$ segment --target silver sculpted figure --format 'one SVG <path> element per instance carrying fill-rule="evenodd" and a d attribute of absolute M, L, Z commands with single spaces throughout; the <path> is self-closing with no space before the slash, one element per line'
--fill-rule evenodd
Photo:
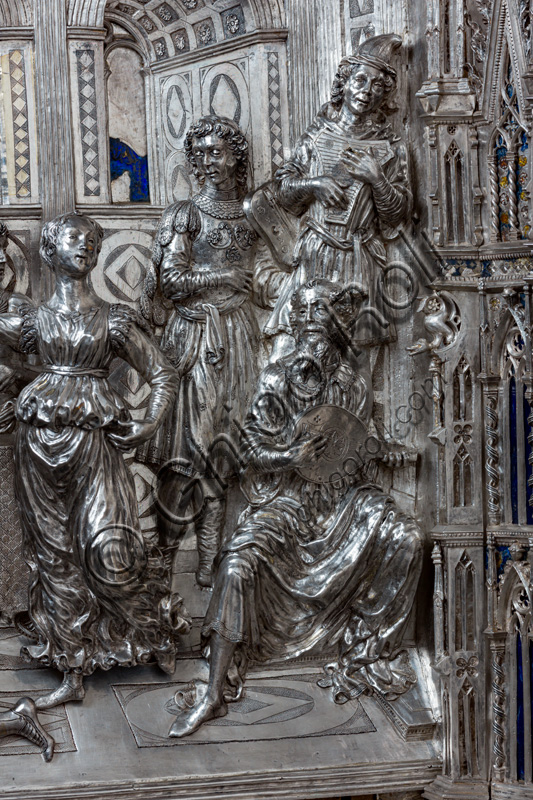
<path fill-rule="evenodd" d="M 390 339 L 394 327 L 387 319 L 387 310 L 381 299 L 380 281 L 386 264 L 386 240 L 397 236 L 397 227 L 408 217 L 412 196 L 408 187 L 406 149 L 387 121 L 387 117 L 395 108 L 391 99 L 396 85 L 397 75 L 390 62 L 392 52 L 401 44 L 400 36 L 385 34 L 363 41 L 355 55 L 342 58 L 332 87 L 331 100 L 323 106 L 312 124 L 299 139 L 290 158 L 276 174 L 278 200 L 286 209 L 302 218 L 294 254 L 294 271 L 286 280 L 265 331 L 268 335 L 291 332 L 288 316 L 291 294 L 301 283 L 313 278 L 322 278 L 348 285 L 355 281 L 360 282 L 369 296 L 360 316 L 356 338 L 359 343 L 377 343 Z"/>
<path fill-rule="evenodd" d="M 14 405 L 14 400 L 25 384 L 35 376 L 30 370 L 26 360 L 19 352 L 5 344 L 0 343 L 0 433 L 8 433 L 13 431 L 15 426 Z M 29 303 L 28 297 L 14 291 L 13 280 L 8 286 L 0 290 L 0 313 L 8 312 L 15 312 L 20 306 Z M 7 251 L 9 240 L 9 231 L 5 223 L 0 223 L 0 281 L 3 281 L 7 262 Z"/>
<path fill-rule="evenodd" d="M 248 164 L 248 147 L 245 137 L 233 121 L 209 115 L 195 123 L 186 135 L 185 150 L 201 188 L 199 193 L 166 209 L 160 224 L 153 256 L 154 271 L 147 283 L 146 299 L 154 300 L 158 281 L 163 297 L 171 302 L 172 310 L 161 340 L 161 348 L 183 377 L 174 407 L 155 439 L 137 455 L 139 459 L 161 466 L 159 496 L 160 522 L 167 545 L 177 540 L 186 520 L 178 508 L 180 499 L 187 493 L 186 484 L 197 475 L 214 475 L 213 492 L 205 497 L 195 516 L 195 527 L 199 557 L 197 580 L 201 586 L 211 586 L 213 561 L 220 544 L 225 515 L 225 487 L 233 472 L 224 443 L 215 451 L 215 442 L 238 437 L 237 423 L 242 421 L 253 392 L 258 373 L 259 332 L 253 300 L 258 298 L 253 291 L 253 273 L 259 239 L 246 220 L 243 209 L 243 199 L 246 192 Z"/>
<path fill-rule="evenodd" d="M 20 699 L 11 709 L 0 713 L 0 738 L 15 736 L 20 736 L 39 746 L 45 761 L 50 762 L 53 756 L 55 742 L 39 722 L 35 704 L 31 698 L 24 697 Z"/>
<path fill-rule="evenodd" d="M 190 625 L 179 596 L 170 594 L 160 554 L 147 548 L 140 533 L 134 484 L 120 451 L 133 448 L 153 435 L 175 396 L 177 381 L 175 372 L 141 328 L 136 314 L 126 306 L 105 304 L 94 292 L 88 277 L 96 264 L 104 233 L 98 223 L 73 211 L 44 225 L 40 251 L 43 263 L 55 272 L 55 290 L 51 298 L 38 308 L 27 305 L 15 313 L 0 314 L 0 339 L 26 354 L 36 354 L 43 370 L 21 393 L 16 402 L 15 489 L 20 509 L 26 560 L 31 570 L 29 598 L 30 630 L 35 642 L 23 647 L 21 653 L 64 673 L 60 688 L 36 700 L 37 709 L 84 697 L 83 679 L 96 669 L 144 664 L 154 660 L 168 673 L 173 673 L 177 633 L 187 631 Z M 111 387 L 107 379 L 111 361 L 118 355 L 140 372 L 152 387 L 150 402 L 144 421 L 133 421 L 123 400 Z"/>
<path fill-rule="evenodd" d="M 242 484 L 250 502 L 231 538 L 222 546 L 211 600 L 202 633 L 209 646 L 210 676 L 205 695 L 192 707 L 178 716 L 169 733 L 177 738 L 191 733 L 207 720 L 227 712 L 227 701 L 240 697 L 248 660 L 286 659 L 338 646 L 338 662 L 328 666 L 329 678 L 320 685 L 334 685 L 337 695 L 379 692 L 393 700 L 417 681 L 401 648 L 402 635 L 413 601 L 421 569 L 422 543 L 419 527 L 379 487 L 365 482 L 355 464 L 353 441 L 364 439 L 372 408 L 372 391 L 364 373 L 358 371 L 359 354 L 352 349 L 349 327 L 358 312 L 363 292 L 321 280 L 311 280 L 294 293 L 289 320 L 297 343 L 294 352 L 273 362 L 262 372 L 246 423 L 244 442 L 247 465 Z"/>

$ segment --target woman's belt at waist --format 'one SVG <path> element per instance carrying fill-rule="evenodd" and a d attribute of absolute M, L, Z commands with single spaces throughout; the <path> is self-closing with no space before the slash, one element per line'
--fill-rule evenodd
<path fill-rule="evenodd" d="M 88 376 L 98 378 L 107 378 L 109 375 L 109 369 L 87 368 L 63 365 L 44 365 L 40 371 L 45 374 L 47 373 L 73 377 Z"/>

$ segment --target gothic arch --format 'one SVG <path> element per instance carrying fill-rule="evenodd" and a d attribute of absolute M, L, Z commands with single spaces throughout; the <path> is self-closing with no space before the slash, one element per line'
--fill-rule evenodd
<path fill-rule="evenodd" d="M 505 55 L 507 50 L 509 54 L 513 74 L 516 78 L 518 99 L 521 109 L 524 105 L 524 90 L 520 76 L 526 72 L 523 44 L 515 18 L 517 14 L 515 7 L 510 8 L 510 0 L 495 0 L 492 12 L 492 19 L 488 47 L 486 69 L 485 75 L 492 76 L 492 90 L 485 93 L 483 104 L 483 112 L 486 119 L 494 120 L 498 115 L 497 111 L 500 87 L 502 83 Z"/>

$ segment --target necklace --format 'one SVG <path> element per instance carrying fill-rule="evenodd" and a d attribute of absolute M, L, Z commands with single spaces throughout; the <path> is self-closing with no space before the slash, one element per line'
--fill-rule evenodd
<path fill-rule="evenodd" d="M 218 200 L 210 197 L 205 194 L 201 193 L 194 196 L 192 200 L 202 211 L 217 219 L 237 219 L 244 216 L 243 206 L 241 200 Z"/>

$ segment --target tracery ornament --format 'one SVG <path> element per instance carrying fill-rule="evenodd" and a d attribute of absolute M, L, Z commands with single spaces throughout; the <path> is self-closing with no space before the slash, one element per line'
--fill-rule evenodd
<path fill-rule="evenodd" d="M 499 117 L 491 142 L 492 153 L 489 157 L 489 171 L 491 206 L 491 240 L 505 242 L 529 238 L 531 228 L 529 210 L 529 192 L 527 187 L 530 179 L 529 156 L 529 139 L 522 109 L 519 104 L 516 86 L 516 79 L 508 53 L 507 53 L 500 92 Z"/>

